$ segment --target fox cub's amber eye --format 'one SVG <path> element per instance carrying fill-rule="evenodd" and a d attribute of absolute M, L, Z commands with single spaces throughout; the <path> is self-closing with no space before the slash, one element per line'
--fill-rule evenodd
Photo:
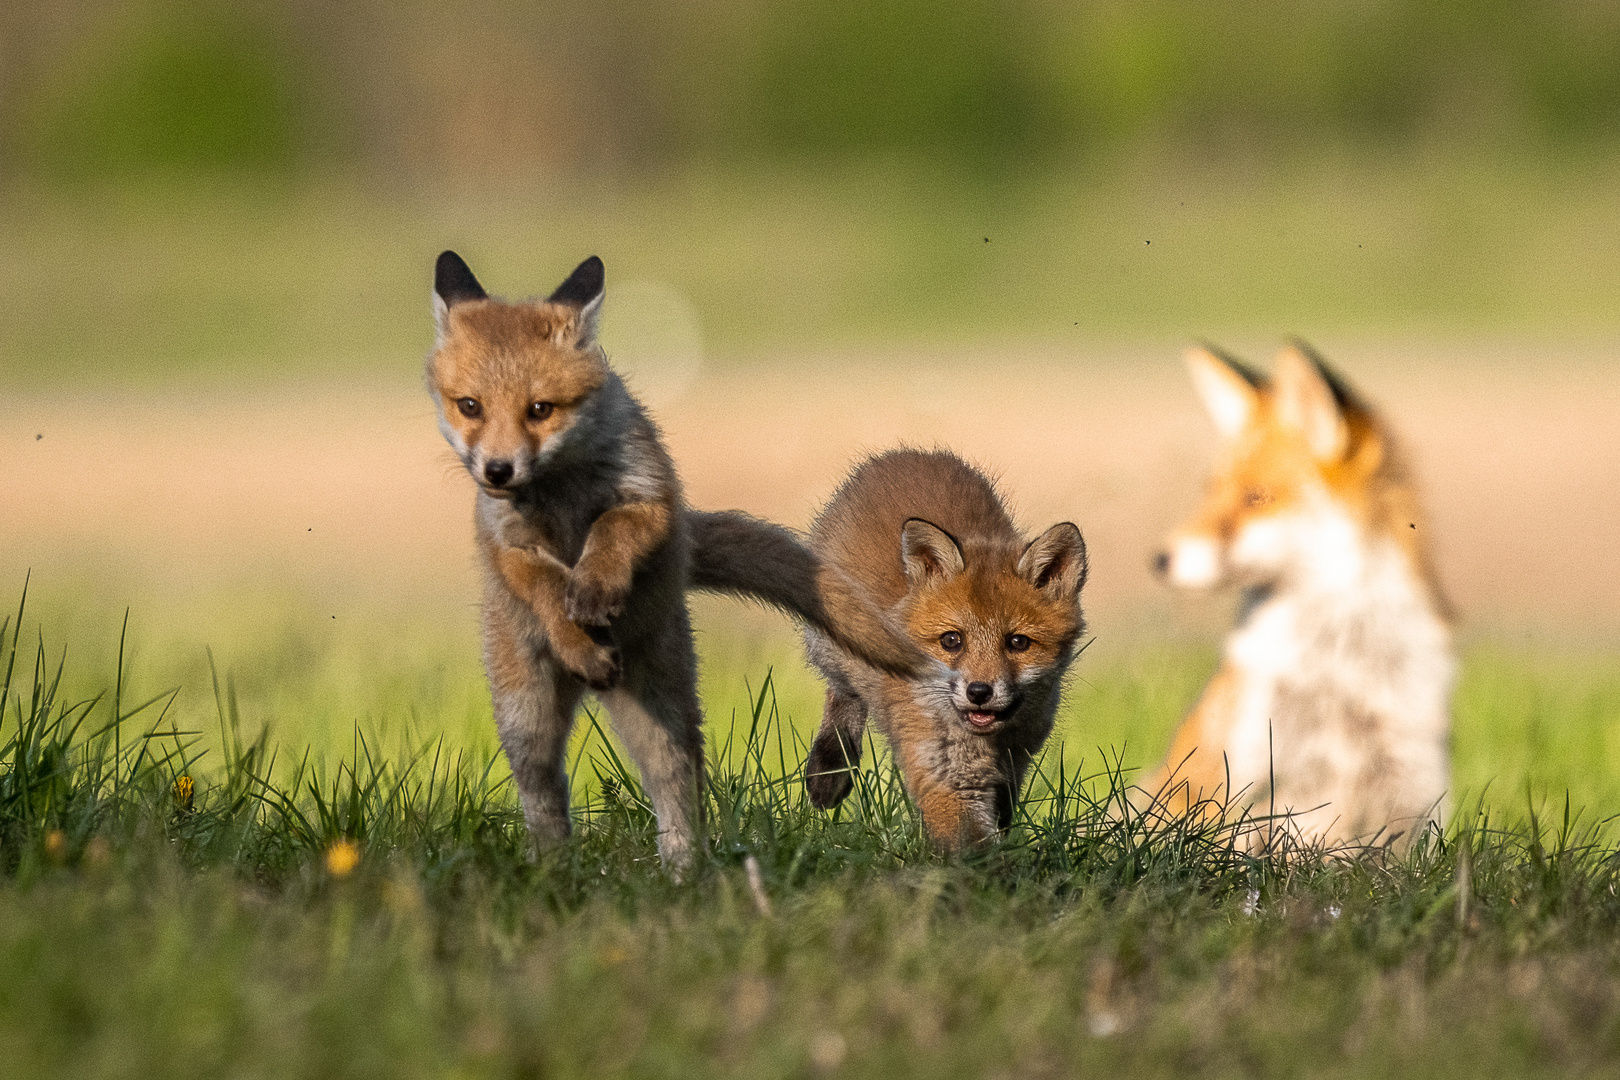
<path fill-rule="evenodd" d="M 1027 650 L 1030 646 L 1031 642 L 1028 637 L 1020 634 L 1011 634 L 1006 638 L 1005 643 L 1007 650 L 1014 652 L 1022 652 Z"/>
<path fill-rule="evenodd" d="M 940 635 L 939 642 L 941 647 L 950 652 L 954 652 L 960 650 L 963 644 L 963 638 L 961 633 L 954 631 L 950 631 Z"/>
<path fill-rule="evenodd" d="M 482 411 L 480 403 L 475 399 L 468 397 L 464 397 L 456 400 L 456 405 L 463 416 L 474 419 L 480 417 Z"/>
<path fill-rule="evenodd" d="M 542 401 L 533 403 L 529 406 L 528 413 L 529 420 L 544 420 L 551 414 L 554 408 L 553 403 Z"/>

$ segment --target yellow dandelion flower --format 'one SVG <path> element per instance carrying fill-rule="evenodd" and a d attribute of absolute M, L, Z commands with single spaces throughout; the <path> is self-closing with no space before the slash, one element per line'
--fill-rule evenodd
<path fill-rule="evenodd" d="M 343 878 L 353 871 L 360 862 L 360 848 L 351 838 L 339 838 L 330 845 L 325 854 L 325 865 L 329 874 L 336 878 Z"/>
<path fill-rule="evenodd" d="M 194 780 L 188 775 L 182 774 L 175 779 L 171 793 L 178 809 L 183 812 L 192 811 L 194 794 Z"/>

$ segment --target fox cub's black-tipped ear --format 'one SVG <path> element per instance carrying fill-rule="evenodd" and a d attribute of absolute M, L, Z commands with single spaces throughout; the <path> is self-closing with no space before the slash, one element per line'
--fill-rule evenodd
<path fill-rule="evenodd" d="M 442 344 L 448 329 L 448 310 L 458 303 L 486 298 L 487 294 L 466 264 L 455 252 L 447 250 L 440 254 L 436 262 L 433 304 L 433 311 L 439 343 Z"/>
<path fill-rule="evenodd" d="M 453 251 L 445 250 L 436 261 L 434 294 L 448 306 L 452 306 L 460 302 L 487 298 L 487 294 L 463 259 Z"/>
<path fill-rule="evenodd" d="M 958 543 L 951 535 L 932 523 L 919 518 L 911 518 L 904 523 L 901 533 L 901 549 L 904 571 L 912 586 L 921 585 L 931 579 L 946 580 L 961 572 L 965 566 L 963 554 Z"/>
<path fill-rule="evenodd" d="M 605 270 L 602 260 L 594 255 L 584 260 L 572 273 L 548 298 L 548 302 L 583 308 L 599 300 L 604 292 Z"/>
<path fill-rule="evenodd" d="M 1063 522 L 1053 526 L 1029 544 L 1019 561 L 1018 572 L 1035 587 L 1069 602 L 1076 601 L 1088 575 L 1088 559 L 1085 542 L 1079 529 L 1073 523 Z"/>
<path fill-rule="evenodd" d="M 605 269 L 601 259 L 593 255 L 584 260 L 572 273 L 546 300 L 550 303 L 575 308 L 578 313 L 565 330 L 565 334 L 576 348 L 586 349 L 595 343 L 599 314 L 604 293 Z"/>

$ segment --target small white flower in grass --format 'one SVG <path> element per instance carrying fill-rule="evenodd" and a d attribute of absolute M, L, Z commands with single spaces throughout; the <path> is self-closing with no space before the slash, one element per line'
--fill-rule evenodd
<path fill-rule="evenodd" d="M 762 917 L 769 917 L 772 912 L 771 902 L 764 886 L 759 862 L 753 854 L 745 856 L 744 865 L 746 879 L 757 911 Z"/>
<path fill-rule="evenodd" d="M 1120 1007 L 1120 988 L 1118 967 L 1112 959 L 1103 958 L 1093 963 L 1091 971 L 1085 1009 L 1085 1017 L 1088 1030 L 1094 1038 L 1107 1038 L 1125 1031 L 1126 1021 Z"/>
<path fill-rule="evenodd" d="M 1241 906 L 1243 914 L 1250 917 L 1254 917 L 1259 912 L 1259 904 L 1260 894 L 1258 889 L 1249 889 Z"/>

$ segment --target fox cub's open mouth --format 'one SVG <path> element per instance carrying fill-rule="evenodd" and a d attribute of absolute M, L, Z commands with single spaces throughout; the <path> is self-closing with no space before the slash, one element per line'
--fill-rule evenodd
<path fill-rule="evenodd" d="M 960 713 L 967 727 L 976 734 L 988 734 L 999 729 L 1000 725 L 1012 719 L 1019 706 L 1019 701 L 1015 700 L 999 711 L 979 709 L 961 709 Z"/>

